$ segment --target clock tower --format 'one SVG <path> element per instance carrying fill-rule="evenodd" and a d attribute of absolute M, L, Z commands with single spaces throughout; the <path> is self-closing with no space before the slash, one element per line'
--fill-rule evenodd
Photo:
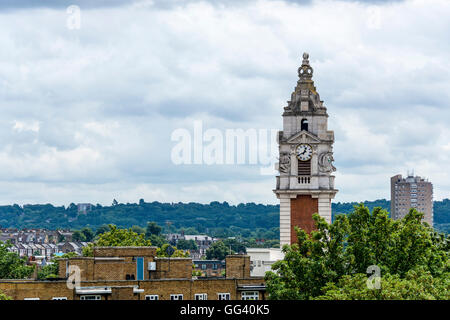
<path fill-rule="evenodd" d="M 327 222 L 331 223 L 331 201 L 337 192 L 334 186 L 334 177 L 332 173 L 336 170 L 332 163 L 334 159 L 332 149 L 334 141 L 334 132 L 327 129 L 328 116 L 327 111 L 321 100 L 312 80 L 313 70 L 309 63 L 309 55 L 304 52 L 302 64 L 298 71 L 299 79 L 290 100 L 283 113 L 283 131 L 278 132 L 279 152 L 279 161 L 276 166 L 279 174 L 276 178 L 276 185 L 275 194 L 280 200 L 280 245 L 296 243 L 297 239 L 294 226 L 298 226 L 309 233 L 314 229 L 314 222 L 311 216 L 316 213 L 325 218 Z"/>

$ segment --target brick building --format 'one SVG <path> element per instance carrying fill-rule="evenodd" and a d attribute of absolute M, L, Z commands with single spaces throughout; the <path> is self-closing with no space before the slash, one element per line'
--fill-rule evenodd
<path fill-rule="evenodd" d="M 200 276 L 213 277 L 217 277 L 221 276 L 223 270 L 225 270 L 226 265 L 225 261 L 217 260 L 193 260 L 193 263 L 196 271 L 200 271 L 202 275 Z"/>
<path fill-rule="evenodd" d="M 59 260 L 59 279 L 50 281 L 22 280 L 0 280 L 0 291 L 16 300 L 32 299 L 47 300 L 230 300 L 253 299 L 265 299 L 265 285 L 262 277 L 250 277 L 250 257 L 245 255 L 231 255 L 226 257 L 226 277 L 220 277 L 196 279 L 192 277 L 193 263 L 191 258 L 156 258 L 156 247 L 96 247 L 94 251 L 94 257 L 78 257 Z M 74 270 L 80 270 L 79 284 L 71 288 L 69 279 L 75 278 Z"/>

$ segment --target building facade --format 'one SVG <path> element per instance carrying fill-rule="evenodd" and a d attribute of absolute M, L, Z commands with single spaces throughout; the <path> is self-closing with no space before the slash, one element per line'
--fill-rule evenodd
<path fill-rule="evenodd" d="M 59 260 L 59 278 L 47 281 L 25 280 L 0 280 L 0 291 L 16 300 L 243 300 L 254 299 L 261 300 L 265 299 L 265 286 L 263 277 L 250 277 L 250 258 L 246 255 L 228 255 L 225 261 L 226 275 L 222 277 L 205 278 L 199 279 L 192 276 L 193 262 L 191 258 L 162 258 L 156 257 L 156 247 L 99 247 L 93 249 L 93 257 L 77 257 Z"/>
<path fill-rule="evenodd" d="M 271 270 L 272 265 L 276 262 L 284 258 L 284 254 L 280 248 L 247 248 L 246 254 L 250 256 L 251 266 L 251 276 L 257 276 L 264 277 L 266 272 Z"/>
<path fill-rule="evenodd" d="M 334 132 L 328 130 L 327 124 L 328 118 L 327 110 L 320 98 L 312 80 L 313 70 L 309 63 L 309 55 L 304 52 L 302 65 L 298 70 L 299 79 L 290 100 L 284 109 L 283 118 L 283 130 L 278 133 L 279 149 L 279 162 L 277 166 L 279 174 L 276 178 L 276 185 L 275 194 L 280 200 L 280 245 L 295 243 L 297 239 L 294 226 L 298 226 L 308 232 L 314 229 L 313 213 L 317 213 L 331 223 L 331 201 L 337 192 L 334 186 L 334 178 L 332 174 L 335 170 L 333 155 Z"/>
<path fill-rule="evenodd" d="M 394 219 L 401 219 L 409 212 L 410 208 L 414 208 L 424 213 L 424 221 L 433 227 L 433 188 L 432 183 L 425 179 L 418 176 L 414 176 L 410 174 L 404 179 L 401 174 L 391 177 L 391 217 Z"/>

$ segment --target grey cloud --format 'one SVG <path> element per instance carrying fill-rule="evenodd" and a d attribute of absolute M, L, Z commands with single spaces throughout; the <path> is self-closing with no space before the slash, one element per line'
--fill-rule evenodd
<path fill-rule="evenodd" d="M 0 106 L 0 168 L 0 190 L 10 190 L 0 200 L 9 203 L 22 199 L 45 199 L 54 202 L 72 198 L 96 202 L 106 198 L 109 203 L 114 194 L 120 194 L 123 201 L 152 200 L 181 201 L 202 199 L 277 202 L 271 191 L 276 179 L 259 175 L 259 166 L 174 165 L 169 156 L 174 143 L 170 140 L 171 132 L 178 127 L 192 130 L 192 120 L 203 120 L 205 128 L 254 128 L 281 129 L 283 108 L 295 85 L 302 52 L 309 50 L 317 89 L 328 108 L 330 129 L 335 131 L 336 143 L 334 148 L 340 201 L 378 197 L 386 182 L 382 177 L 417 162 L 416 172 L 434 179 L 438 190 L 448 191 L 450 178 L 441 171 L 450 150 L 448 95 L 448 30 L 443 20 L 433 24 L 437 16 L 447 14 L 444 9 L 427 5 L 425 9 L 404 4 L 384 7 L 380 29 L 369 29 L 365 24 L 366 7 L 333 1 L 326 6 L 317 1 L 305 6 L 287 6 L 282 3 L 254 2 L 251 7 L 244 3 L 232 7 L 199 5 L 171 11 L 170 7 L 152 10 L 138 10 L 131 8 L 99 7 L 84 14 L 81 30 L 71 32 L 65 28 L 64 15 L 50 10 L 40 16 L 26 10 L 7 11 L 0 21 Z M 14 121 L 40 124 L 39 130 L 13 130 Z M 354 183 L 365 180 L 374 182 L 365 190 L 355 190 Z M 340 17 L 335 14 L 344 8 Z"/>
<path fill-rule="evenodd" d="M 155 0 L 151 1 L 143 0 L 72 0 L 3 0 L 0 4 L 0 10 L 38 8 L 50 8 L 59 9 L 66 8 L 71 5 L 77 5 L 84 9 L 104 8 L 111 7 L 135 5 L 141 5 L 153 8 L 164 8 L 169 9 L 175 6 L 185 5 L 190 3 L 207 2 L 213 5 L 245 5 L 255 0 Z M 403 0 L 341 0 L 341 1 L 378 4 L 405 1 Z M 314 0 L 283 0 L 288 3 L 293 3 L 301 5 L 310 5 Z"/>

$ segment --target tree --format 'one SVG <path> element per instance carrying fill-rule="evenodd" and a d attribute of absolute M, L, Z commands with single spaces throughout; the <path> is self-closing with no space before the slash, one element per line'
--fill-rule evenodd
<path fill-rule="evenodd" d="M 6 295 L 1 292 L 0 293 L 0 301 L 3 300 L 12 300 L 11 297 L 10 297 Z"/>
<path fill-rule="evenodd" d="M 198 246 L 196 242 L 193 240 L 189 240 L 180 239 L 177 243 L 177 248 L 184 250 L 198 250 Z"/>
<path fill-rule="evenodd" d="M 11 245 L 9 243 L 5 244 L 2 242 L 0 242 L 0 279 L 20 279 L 29 278 L 33 271 L 35 267 L 26 265 L 26 261 L 24 258 L 20 258 L 16 253 L 10 252 L 9 253 L 8 249 Z"/>
<path fill-rule="evenodd" d="M 135 232 L 138 234 L 145 234 L 146 232 L 147 231 L 143 228 L 139 226 L 135 225 L 134 226 L 133 225 L 131 229 L 134 233 Z"/>
<path fill-rule="evenodd" d="M 240 253 L 246 253 L 246 246 L 241 242 L 236 239 L 232 238 L 228 239 L 223 240 L 224 245 L 229 248 L 231 247 L 232 251 Z"/>
<path fill-rule="evenodd" d="M 56 260 L 55 261 L 44 266 L 38 269 L 37 275 L 37 279 L 40 280 L 45 280 L 51 278 L 57 278 L 58 276 L 59 270 L 59 266 Z"/>
<path fill-rule="evenodd" d="M 363 274 L 346 275 L 339 279 L 338 284 L 330 283 L 323 288 L 324 294 L 314 299 L 319 300 L 450 300 L 450 273 L 443 277 L 433 277 L 429 271 L 419 270 L 411 270 L 406 273 L 405 278 L 401 278 L 397 273 L 396 275 L 386 274 L 381 281 L 381 288 L 378 290 L 369 289 L 366 284 L 367 280 L 367 275 Z"/>
<path fill-rule="evenodd" d="M 130 229 L 120 229 L 113 225 L 109 225 L 109 231 L 104 233 L 100 234 L 97 240 L 86 247 L 83 248 L 83 256 L 93 256 L 93 246 L 104 247 L 127 246 L 151 246 L 151 241 L 146 239 L 145 238 L 144 234 L 138 234 Z"/>
<path fill-rule="evenodd" d="M 224 260 L 227 255 L 231 253 L 233 253 L 233 251 L 230 252 L 230 248 L 225 245 L 223 241 L 218 241 L 214 243 L 206 250 L 206 255 L 207 259 L 211 259 Z"/>
<path fill-rule="evenodd" d="M 72 237 L 73 241 L 80 242 L 84 242 L 86 241 L 86 237 L 85 236 L 81 231 L 77 230 L 73 232 Z"/>
<path fill-rule="evenodd" d="M 110 230 L 108 225 L 105 224 L 100 226 L 96 229 L 96 231 L 95 235 L 98 236 L 98 235 L 109 231 Z"/>
<path fill-rule="evenodd" d="M 284 259 L 275 263 L 271 268 L 276 272 L 267 272 L 265 278 L 268 291 L 271 299 L 313 299 L 319 297 L 327 297 L 336 296 L 340 289 L 350 287 L 349 283 L 357 285 L 362 281 L 357 274 L 365 274 L 369 266 L 378 266 L 382 275 L 395 289 L 398 283 L 397 278 L 402 280 L 420 270 L 432 277 L 448 277 L 449 263 L 448 236 L 439 235 L 431 228 L 420 221 L 424 215 L 413 209 L 401 220 L 391 220 L 387 211 L 380 208 L 374 208 L 371 214 L 368 208 L 361 204 L 355 207 L 353 212 L 348 215 L 338 215 L 333 223 L 329 224 L 315 213 L 313 217 L 315 221 L 317 230 L 308 234 L 303 230 L 296 228 L 298 241 L 290 246 L 286 245 L 282 248 L 285 255 Z M 346 295 L 351 298 L 353 292 Z M 437 283 L 442 283 L 438 278 Z"/>
<path fill-rule="evenodd" d="M 37 276 L 38 280 L 44 280 L 54 278 L 58 278 L 59 276 L 59 265 L 58 260 L 61 259 L 65 259 L 79 256 L 76 252 L 69 252 L 57 257 L 55 256 L 54 255 L 52 261 L 46 265 L 38 269 Z"/>
<path fill-rule="evenodd" d="M 161 227 L 154 222 L 149 222 L 148 221 L 145 235 L 148 239 L 151 235 L 154 235 L 159 236 L 160 235 L 162 231 L 162 227 Z"/>
<path fill-rule="evenodd" d="M 91 242 L 94 238 L 94 232 L 88 227 L 86 227 L 82 229 L 81 232 L 84 236 L 86 242 Z"/>
<path fill-rule="evenodd" d="M 186 251 L 180 250 L 175 247 L 170 245 L 171 244 L 165 244 L 158 248 L 157 249 L 156 253 L 157 257 L 189 257 L 190 255 L 188 251 Z M 169 255 L 167 252 L 168 247 L 171 247 L 173 251 L 172 255 Z"/>
<path fill-rule="evenodd" d="M 160 247 L 168 242 L 166 240 L 163 236 L 160 236 L 152 235 L 147 239 L 151 241 L 152 245 L 159 247 Z"/>

